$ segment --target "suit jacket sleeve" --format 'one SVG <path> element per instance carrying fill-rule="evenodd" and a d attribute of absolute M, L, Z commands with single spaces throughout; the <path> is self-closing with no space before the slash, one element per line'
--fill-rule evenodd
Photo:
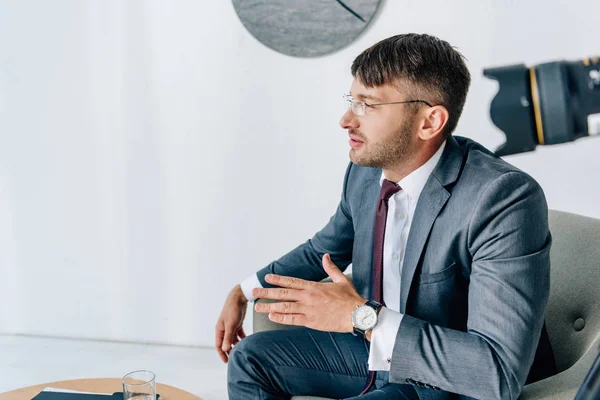
<path fill-rule="evenodd" d="M 351 262 L 354 239 L 354 229 L 349 207 L 346 196 L 348 182 L 352 167 L 350 162 L 346 171 L 341 199 L 336 211 L 324 228 L 315 234 L 314 237 L 257 272 L 257 276 L 263 287 L 274 287 L 265 281 L 266 274 L 271 273 L 286 276 L 291 276 L 310 281 L 320 281 L 328 276 L 322 266 L 322 257 L 325 253 L 329 253 L 333 261 L 343 272 Z"/>
<path fill-rule="evenodd" d="M 547 205 L 542 190 L 534 180 L 524 173 L 512 171 L 499 176 L 483 190 L 472 212 L 467 237 L 469 252 L 472 258 L 468 294 L 468 319 L 466 332 L 434 325 L 406 314 L 396 336 L 390 371 L 390 382 L 401 383 L 414 381 L 450 392 L 482 399 L 517 399 L 521 391 L 532 363 L 542 327 L 549 294 L 549 252 L 551 239 L 548 227 Z"/>

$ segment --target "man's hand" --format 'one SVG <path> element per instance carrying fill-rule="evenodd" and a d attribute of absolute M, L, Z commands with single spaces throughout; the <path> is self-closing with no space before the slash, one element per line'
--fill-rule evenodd
<path fill-rule="evenodd" d="M 258 288 L 253 290 L 253 295 L 258 298 L 264 298 L 276 300 L 281 302 L 268 304 L 260 303 L 255 305 L 255 311 L 269 314 L 269 320 L 282 324 L 303 326 L 318 330 L 332 332 L 353 332 L 352 313 L 356 307 L 363 304 L 367 301 L 358 294 L 353 284 L 331 261 L 329 254 L 325 254 L 322 261 L 324 269 L 333 281 L 332 283 L 313 282 L 291 277 L 270 274 L 266 276 L 266 281 L 271 284 L 282 288 Z"/>
<path fill-rule="evenodd" d="M 215 346 L 220 357 L 224 363 L 228 363 L 228 357 L 233 345 L 237 344 L 241 340 L 246 337 L 242 326 L 245 316 L 248 302 L 241 289 L 240 285 L 237 285 L 229 294 L 226 300 L 222 311 L 216 325 L 215 334 Z"/>

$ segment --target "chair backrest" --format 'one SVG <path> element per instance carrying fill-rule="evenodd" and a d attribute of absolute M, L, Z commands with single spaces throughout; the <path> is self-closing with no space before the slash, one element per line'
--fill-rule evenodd
<path fill-rule="evenodd" d="M 549 301 L 546 313 L 546 323 L 550 340 L 559 372 L 571 367 L 600 337 L 600 220 L 560 211 L 549 210 L 549 223 L 553 241 L 551 249 L 551 287 Z"/>

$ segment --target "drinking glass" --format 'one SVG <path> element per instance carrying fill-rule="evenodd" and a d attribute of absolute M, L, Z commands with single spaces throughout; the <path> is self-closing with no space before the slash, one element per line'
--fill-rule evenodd
<path fill-rule="evenodd" d="M 123 396 L 124 400 L 156 400 L 155 375 L 153 372 L 146 370 L 138 370 L 125 375 L 122 380 L 123 388 Z"/>

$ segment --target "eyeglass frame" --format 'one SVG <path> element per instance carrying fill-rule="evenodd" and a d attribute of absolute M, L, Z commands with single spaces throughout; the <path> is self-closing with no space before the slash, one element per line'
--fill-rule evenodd
<path fill-rule="evenodd" d="M 424 100 L 409 100 L 397 102 L 374 103 L 374 104 L 369 103 L 362 101 L 356 101 L 352 95 L 348 94 L 344 94 L 343 97 L 349 104 L 349 109 L 352 109 L 353 114 L 361 116 L 366 114 L 366 107 L 370 108 L 375 106 L 384 105 L 400 104 L 415 103 L 423 103 L 431 107 L 435 106 Z M 353 106 L 363 104 L 363 113 L 356 113 Z"/>

